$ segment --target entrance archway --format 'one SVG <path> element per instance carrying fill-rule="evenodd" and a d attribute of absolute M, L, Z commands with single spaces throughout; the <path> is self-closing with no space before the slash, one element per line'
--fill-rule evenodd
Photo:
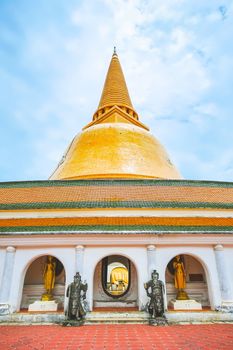
<path fill-rule="evenodd" d="M 179 254 L 180 260 L 183 264 L 185 272 L 185 280 L 186 282 L 185 291 L 188 295 L 190 299 L 193 299 L 200 303 L 201 303 L 202 307 L 210 307 L 209 293 L 208 292 L 207 277 L 203 266 L 201 262 L 196 258 L 191 255 L 185 254 Z M 175 287 L 175 283 L 174 278 L 175 280 L 174 262 L 176 258 L 176 257 L 170 260 L 166 268 L 165 275 L 166 282 L 167 302 L 168 306 L 171 299 L 176 299 L 177 291 Z"/>
<path fill-rule="evenodd" d="M 44 255 L 37 258 L 30 264 L 26 272 L 24 282 L 21 303 L 20 309 L 28 309 L 29 304 L 31 304 L 37 300 L 41 300 L 42 295 L 46 292 L 44 287 L 44 283 L 43 276 L 46 264 L 48 260 L 48 255 Z M 61 261 L 55 257 L 51 257 L 55 263 L 55 283 L 54 288 L 52 294 L 54 299 L 58 304 L 58 309 L 64 309 L 65 281 L 65 270 L 63 265 Z"/>
<path fill-rule="evenodd" d="M 110 255 L 103 258 L 96 266 L 94 274 L 93 306 L 95 308 L 137 308 L 138 291 L 137 284 L 137 274 L 136 269 L 134 265 L 131 260 L 124 256 L 120 255 Z"/>

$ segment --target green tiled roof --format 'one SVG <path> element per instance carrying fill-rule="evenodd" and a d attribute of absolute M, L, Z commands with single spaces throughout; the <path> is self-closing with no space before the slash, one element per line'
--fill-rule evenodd
<path fill-rule="evenodd" d="M 158 179 L 138 180 L 122 180 L 118 179 L 116 180 L 44 180 L 26 181 L 4 182 L 0 182 L 0 188 L 20 188 L 43 187 L 59 187 L 82 186 L 143 186 L 181 186 L 204 187 L 233 188 L 233 182 L 214 181 L 200 180 L 162 180 Z"/>
<path fill-rule="evenodd" d="M 233 209 L 233 183 L 228 182 L 206 181 L 180 180 L 83 180 L 51 181 L 36 181 L 0 183 L 0 210 L 49 209 L 64 209 L 107 208 L 208 208 Z"/>
<path fill-rule="evenodd" d="M 38 234 L 36 235 L 51 233 L 61 234 L 64 232 L 68 232 L 72 234 L 79 234 L 84 232 L 88 234 L 99 233 L 101 232 L 106 233 L 124 233 L 135 234 L 133 233 L 142 234 L 153 233 L 153 234 L 176 233 L 181 233 L 185 232 L 190 233 L 209 233 L 213 234 L 218 233 L 224 233 L 228 232 L 233 233 L 233 226 L 168 226 L 149 226 L 151 225 L 143 226 L 112 226 L 103 226 L 96 225 L 88 226 L 84 225 L 84 226 L 28 226 L 19 227 L 21 226 L 13 227 L 0 227 L 0 234 L 2 235 L 6 234 L 7 236 L 9 233 L 16 234 L 14 233 L 23 234 L 27 233 L 30 234 Z"/>

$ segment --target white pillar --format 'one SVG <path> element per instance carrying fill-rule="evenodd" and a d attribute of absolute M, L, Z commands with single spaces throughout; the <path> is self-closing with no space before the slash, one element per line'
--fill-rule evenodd
<path fill-rule="evenodd" d="M 6 303 L 6 305 L 9 301 L 12 279 L 14 266 L 15 252 L 16 251 L 15 247 L 9 246 L 6 249 L 5 261 L 4 264 L 2 278 L 0 286 L 0 302 L 2 303 Z"/>
<path fill-rule="evenodd" d="M 84 250 L 85 250 L 84 246 L 80 245 L 79 245 L 75 247 L 76 251 L 76 272 L 79 272 L 82 278 L 83 278 L 83 271 L 84 255 Z"/>
<path fill-rule="evenodd" d="M 233 301 L 233 289 L 231 283 L 230 275 L 229 272 L 228 267 L 225 261 L 224 249 L 222 245 L 218 243 L 214 248 L 216 263 L 218 273 L 220 288 L 221 292 L 222 302 L 227 301 Z"/>
<path fill-rule="evenodd" d="M 154 245 L 151 245 L 147 246 L 147 263 L 148 275 L 148 279 L 151 279 L 151 272 L 156 269 L 156 247 Z"/>

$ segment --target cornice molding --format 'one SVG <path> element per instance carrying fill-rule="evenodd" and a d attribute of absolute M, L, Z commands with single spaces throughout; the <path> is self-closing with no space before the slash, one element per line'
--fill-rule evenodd
<path fill-rule="evenodd" d="M 174 208 L 154 209 L 147 208 L 135 209 L 122 209 L 114 208 L 110 209 L 106 208 L 107 209 L 91 209 L 87 210 L 83 209 L 74 209 L 40 210 L 36 209 L 32 210 L 22 210 L 0 211 L 0 219 L 27 218 L 58 218 L 81 217 L 87 217 L 85 218 L 94 217 L 172 217 L 198 217 L 229 218 L 233 218 L 233 210 L 215 209 L 178 209 Z"/>
<path fill-rule="evenodd" d="M 141 236 L 135 234 L 129 235 L 120 234 L 112 236 L 104 234 L 96 236 L 92 234 L 88 235 L 80 235 L 78 236 L 70 234 L 55 236 L 46 235 L 34 236 L 4 237 L 0 237 L 0 247 L 14 246 L 18 248 L 21 247 L 27 247 L 36 248 L 45 246 L 56 247 L 72 247 L 75 249 L 76 246 L 85 246 L 85 249 L 91 246 L 144 246 L 145 248 L 150 245 L 163 246 L 199 246 L 205 247 L 208 246 L 215 246 L 220 244 L 226 246 L 233 247 L 233 235 L 228 233 L 224 235 L 219 236 L 211 234 L 189 234 L 184 232 L 182 235 L 178 234 L 169 234 L 159 235 L 161 234 L 153 235 L 149 234 Z"/>

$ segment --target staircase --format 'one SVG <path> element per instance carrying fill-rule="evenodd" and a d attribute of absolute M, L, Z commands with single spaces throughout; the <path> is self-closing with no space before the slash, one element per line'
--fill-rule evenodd
<path fill-rule="evenodd" d="M 106 311 L 92 311 L 94 312 L 87 313 L 85 320 L 85 324 L 148 324 L 148 315 L 146 312 L 138 311 Z"/>

